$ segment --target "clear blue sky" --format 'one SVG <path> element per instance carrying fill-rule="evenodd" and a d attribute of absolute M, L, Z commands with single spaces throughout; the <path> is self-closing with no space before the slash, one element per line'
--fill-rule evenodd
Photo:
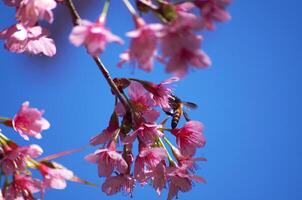
<path fill-rule="evenodd" d="M 208 182 L 206 185 L 195 185 L 191 192 L 180 195 L 180 199 L 227 200 L 259 200 L 264 199 L 285 200 L 302 200 L 301 181 L 302 177 L 301 122 L 302 50 L 301 1 L 297 0 L 282 1 L 278 0 L 255 0 L 251 1 L 235 0 L 230 9 L 233 18 L 231 22 L 217 26 L 219 31 L 207 33 L 203 47 L 212 59 L 213 65 L 210 69 L 193 72 L 179 83 L 176 92 L 180 97 L 198 103 L 200 109 L 191 112 L 191 117 L 202 121 L 206 127 L 207 146 L 198 153 L 209 160 L 200 166 L 198 174 L 204 176 Z M 0 83 L 1 87 L 0 114 L 9 116 L 15 112 L 23 101 L 29 100 L 32 105 L 47 110 L 45 115 L 52 125 L 51 129 L 43 134 L 43 140 L 32 139 L 31 142 L 40 144 L 48 154 L 73 148 L 86 144 L 91 137 L 105 128 L 112 108 L 113 99 L 104 80 L 96 67 L 83 48 L 73 48 L 68 41 L 71 25 L 67 10 L 61 6 L 56 11 L 55 23 L 50 27 L 59 49 L 57 55 L 51 59 L 40 56 L 15 55 L 0 48 Z M 118 55 L 125 47 L 109 45 L 106 53 L 101 56 L 113 76 L 134 76 L 158 82 L 168 77 L 160 66 L 151 74 L 135 70 L 134 75 L 128 67 L 119 71 L 116 67 Z M 52 190 L 47 193 L 45 199 L 109 199 L 100 189 L 69 182 L 68 188 L 62 191 Z M 91 148 L 83 152 L 59 159 L 65 166 L 73 169 L 77 175 L 100 185 L 103 179 L 98 178 L 96 166 L 85 161 L 82 157 L 95 150 Z M 112 31 L 120 35 L 133 27 L 126 9 L 118 1 L 114 1 L 108 21 Z M 101 0 L 85 0 L 80 7 L 81 16 L 94 21 L 101 10 Z M 14 11 L 0 3 L 1 30 L 13 23 Z M 148 185 L 143 189 L 137 185 L 133 199 L 159 199 L 154 191 Z M 18 141 L 23 141 L 16 135 L 10 135 Z M 121 194 L 110 199 L 121 199 Z M 166 193 L 160 198 L 165 199 Z"/>

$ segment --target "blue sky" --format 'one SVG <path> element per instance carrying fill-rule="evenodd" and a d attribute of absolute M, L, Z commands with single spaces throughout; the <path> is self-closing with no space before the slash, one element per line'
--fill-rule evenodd
<path fill-rule="evenodd" d="M 282 1 L 270 0 L 265 1 L 256 0 L 252 1 L 235 1 L 229 8 L 233 18 L 231 22 L 219 25 L 217 31 L 205 34 L 203 49 L 210 55 L 214 65 L 206 70 L 192 72 L 177 84 L 176 95 L 200 105 L 198 110 L 190 112 L 191 118 L 201 120 L 206 128 L 207 146 L 198 153 L 209 160 L 200 166 L 198 174 L 204 176 L 208 183 L 204 185 L 195 185 L 191 192 L 180 194 L 180 199 L 229 200 L 257 200 L 261 199 L 288 200 L 302 200 L 301 183 L 302 176 L 301 147 L 302 133 L 300 128 L 302 107 L 301 89 L 302 43 L 301 8 L 302 2 L 297 0 Z M 84 48 L 74 48 L 68 41 L 68 36 L 72 27 L 67 10 L 60 5 L 56 10 L 55 24 L 49 26 L 58 47 L 58 54 L 53 58 L 12 54 L 0 48 L 0 82 L 1 88 L 0 115 L 9 116 L 16 112 L 23 101 L 29 100 L 33 106 L 47 110 L 45 116 L 52 124 L 51 129 L 44 133 L 42 140 L 31 139 L 31 142 L 41 144 L 46 155 L 84 145 L 93 136 L 107 126 L 113 103 L 113 99 L 105 82 L 94 63 L 86 54 Z M 158 82 L 168 77 L 163 71 L 163 66 L 157 66 L 153 73 L 146 73 L 126 67 L 117 70 L 118 56 L 127 46 L 108 45 L 107 51 L 102 55 L 103 62 L 107 65 L 113 76 L 132 76 Z M 99 188 L 95 188 L 70 182 L 67 189 L 62 191 L 50 190 L 44 199 L 109 199 Z M 96 166 L 85 161 L 83 157 L 95 149 L 90 148 L 82 152 L 58 160 L 71 169 L 79 176 L 99 184 L 104 180 L 97 177 Z M 133 27 L 130 16 L 119 1 L 113 1 L 107 24 L 112 31 L 126 39 L 123 33 Z M 101 10 L 102 0 L 86 0 L 80 7 L 80 13 L 84 18 L 95 20 Z M 159 198 L 148 185 L 143 189 L 138 185 L 134 193 L 133 199 L 151 199 L 165 199 L 166 192 Z M 1 29 L 13 24 L 14 10 L 7 7 L 0 3 Z M 19 142 L 24 142 L 17 135 L 13 135 L 8 129 L 4 129 L 7 134 Z M 115 195 L 112 199 L 121 199 L 124 195 Z M 79 0 L 75 2 L 79 5 Z"/>

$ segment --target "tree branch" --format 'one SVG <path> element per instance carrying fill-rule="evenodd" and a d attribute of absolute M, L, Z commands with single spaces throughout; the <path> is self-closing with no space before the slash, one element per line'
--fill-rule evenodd
<path fill-rule="evenodd" d="M 128 110 L 132 111 L 130 106 L 126 99 L 120 91 L 112 79 L 109 73 L 109 72 L 104 65 L 99 57 L 95 56 L 96 57 L 92 57 L 95 62 L 102 73 L 102 74 L 111 88 L 112 90 L 123 105 L 124 106 L 126 110 Z M 79 25 L 81 18 L 79 14 L 74 5 L 72 0 L 66 0 L 65 3 L 65 4 L 69 10 L 72 17 L 72 21 L 74 25 L 74 26 Z"/>

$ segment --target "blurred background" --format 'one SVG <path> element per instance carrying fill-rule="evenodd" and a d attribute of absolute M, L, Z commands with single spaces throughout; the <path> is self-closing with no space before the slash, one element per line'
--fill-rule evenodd
<path fill-rule="evenodd" d="M 207 162 L 201 164 L 197 173 L 207 179 L 207 184 L 196 184 L 189 193 L 180 193 L 179 199 L 230 200 L 257 200 L 261 199 L 288 200 L 302 200 L 301 124 L 302 100 L 301 90 L 302 56 L 301 1 L 295 0 L 283 1 L 279 0 L 234 1 L 229 8 L 233 19 L 228 23 L 219 24 L 216 32 L 206 32 L 203 48 L 212 59 L 213 65 L 209 69 L 192 71 L 176 85 L 176 94 L 183 99 L 197 103 L 200 109 L 190 112 L 191 118 L 203 121 L 208 145 L 197 154 L 208 158 Z M 21 103 L 27 100 L 34 106 L 46 110 L 45 116 L 51 123 L 51 129 L 45 132 L 42 140 L 31 139 L 30 143 L 36 143 L 42 146 L 46 155 L 78 147 L 87 144 L 90 138 L 106 127 L 113 107 L 114 100 L 106 83 L 94 63 L 86 53 L 84 48 L 75 48 L 67 40 L 72 27 L 68 10 L 62 6 L 55 8 L 55 22 L 51 25 L 46 25 L 50 30 L 57 45 L 57 54 L 54 58 L 13 54 L 0 48 L 0 115 L 11 117 L 18 110 Z M 113 76 L 122 76 L 142 78 L 156 82 L 159 82 L 171 76 L 164 73 L 164 68 L 158 64 L 152 73 L 145 73 L 139 70 L 134 70 L 126 65 L 123 69 L 117 69 L 118 55 L 127 47 L 128 42 L 123 47 L 111 43 L 101 57 Z M 66 190 L 48 190 L 45 199 L 130 199 L 123 194 L 107 197 L 99 188 L 69 182 Z M 104 181 L 97 174 L 97 166 L 84 161 L 83 157 L 96 149 L 89 148 L 82 152 L 58 159 L 62 164 L 71 169 L 80 177 L 100 185 Z M 134 29 L 128 12 L 120 1 L 112 1 L 107 23 L 113 33 L 120 35 L 126 42 L 125 32 Z M 82 17 L 94 21 L 100 13 L 104 1 L 96 0 L 74 1 Z M 167 194 L 166 190 L 160 198 L 150 186 L 140 187 L 138 184 L 133 194 L 133 199 L 165 199 Z M 1 30 L 15 23 L 14 16 L 14 9 L 7 7 L 1 1 L 0 6 Z M 28 144 L 12 131 L 1 127 L 8 136 L 23 144 Z"/>

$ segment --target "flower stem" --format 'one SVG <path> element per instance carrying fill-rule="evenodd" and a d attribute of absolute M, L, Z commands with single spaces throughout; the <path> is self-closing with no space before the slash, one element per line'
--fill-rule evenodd
<path fill-rule="evenodd" d="M 108 84 L 111 88 L 112 90 L 121 102 L 125 108 L 127 110 L 128 110 L 132 111 L 130 106 L 125 98 L 121 93 L 116 85 L 112 79 L 108 71 L 104 65 L 99 57 L 95 56 L 94 55 L 93 59 L 102 73 Z M 78 25 L 79 25 L 81 18 L 79 14 L 74 5 L 72 0 L 66 0 L 66 5 L 68 8 L 70 12 L 72 17 L 72 21 L 75 26 Z"/>
<path fill-rule="evenodd" d="M 167 149 L 161 138 L 158 137 L 158 141 L 160 144 L 165 150 L 167 154 L 169 162 L 172 164 L 175 164 L 175 162 Z"/>
<path fill-rule="evenodd" d="M 104 23 L 109 9 L 110 4 L 110 0 L 106 0 L 105 4 L 104 5 L 103 10 L 99 18 L 99 22 Z"/>
<path fill-rule="evenodd" d="M 133 16 L 137 16 L 136 12 L 134 8 L 128 0 L 123 0 L 124 4 L 125 4 L 129 11 Z"/>

